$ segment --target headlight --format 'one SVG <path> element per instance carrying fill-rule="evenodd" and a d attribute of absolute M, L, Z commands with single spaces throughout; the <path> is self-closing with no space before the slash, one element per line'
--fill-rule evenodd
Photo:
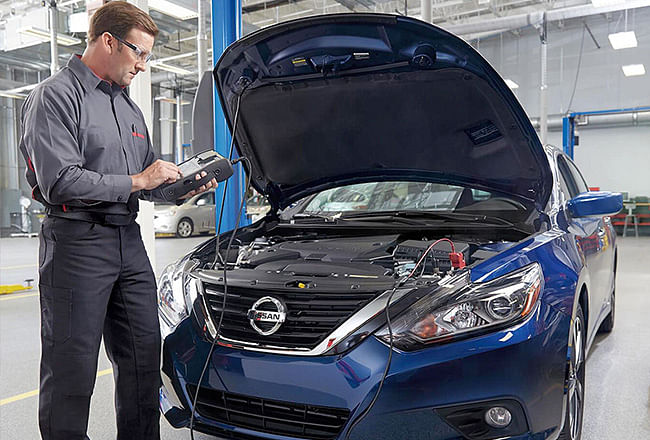
<path fill-rule="evenodd" d="M 171 216 L 175 215 L 178 210 L 178 207 L 173 206 L 175 207 L 169 207 L 171 208 L 161 210 L 155 213 L 156 216 L 161 217 Z"/>
<path fill-rule="evenodd" d="M 194 268 L 196 263 L 189 260 L 189 254 L 178 262 L 168 265 L 164 270 L 160 278 L 158 285 L 158 304 L 159 310 L 167 322 L 168 327 L 174 327 L 189 314 L 184 297 L 186 278 L 186 274 Z"/>
<path fill-rule="evenodd" d="M 393 343 L 396 348 L 406 351 L 411 351 L 433 344 L 459 337 L 470 336 L 478 331 L 491 330 L 509 325 L 526 317 L 534 310 L 543 286 L 543 274 L 539 264 L 535 263 L 488 282 L 482 283 L 471 283 L 467 272 L 443 284 L 430 295 L 416 302 L 403 313 L 391 322 L 393 331 Z M 387 343 L 391 340 L 386 326 L 377 333 L 377 337 Z"/>

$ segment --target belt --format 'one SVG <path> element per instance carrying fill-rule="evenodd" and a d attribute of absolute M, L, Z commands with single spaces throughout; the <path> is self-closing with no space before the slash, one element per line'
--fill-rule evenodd
<path fill-rule="evenodd" d="M 134 222 L 137 215 L 137 213 L 129 214 L 109 214 L 87 211 L 64 211 L 59 209 L 48 207 L 46 210 L 47 215 L 50 216 L 96 223 L 111 226 L 124 226 L 129 225 Z"/>

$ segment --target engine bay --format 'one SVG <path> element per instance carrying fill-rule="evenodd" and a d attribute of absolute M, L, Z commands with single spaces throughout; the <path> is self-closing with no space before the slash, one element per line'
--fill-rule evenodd
<path fill-rule="evenodd" d="M 514 242 L 491 240 L 485 236 L 464 234 L 444 234 L 439 231 L 364 230 L 336 227 L 307 227 L 282 224 L 270 227 L 264 221 L 235 235 L 223 234 L 218 242 L 214 239 L 205 243 L 189 256 L 200 264 L 192 266 L 202 283 L 203 301 L 198 307 L 206 310 L 214 322 L 222 322 L 219 332 L 224 342 L 234 347 L 252 346 L 266 349 L 335 354 L 349 349 L 386 323 L 381 313 L 386 301 L 379 299 L 398 291 L 395 299 L 400 310 L 418 300 L 450 273 L 495 256 Z M 220 251 L 215 259 L 217 245 Z"/>
<path fill-rule="evenodd" d="M 488 258 L 501 250 L 503 242 L 495 249 L 492 242 L 484 243 L 471 240 L 397 233 L 365 236 L 331 236 L 326 234 L 301 237 L 297 236 L 261 235 L 254 237 L 241 237 L 235 240 L 226 254 L 227 243 L 223 239 L 220 244 L 220 255 L 215 266 L 203 264 L 203 268 L 223 271 L 225 262 L 229 273 L 238 275 L 228 279 L 234 281 L 272 280 L 274 276 L 285 280 L 294 279 L 306 287 L 315 287 L 326 280 L 351 280 L 355 284 L 379 280 L 390 283 L 409 274 L 426 252 L 426 256 L 418 266 L 414 279 L 439 279 L 453 270 Z M 460 267 L 452 262 L 454 253 L 464 262 Z M 206 263 L 207 255 L 200 259 Z M 214 260 L 214 250 L 210 253 Z M 284 287 L 293 287 L 288 284 Z"/>

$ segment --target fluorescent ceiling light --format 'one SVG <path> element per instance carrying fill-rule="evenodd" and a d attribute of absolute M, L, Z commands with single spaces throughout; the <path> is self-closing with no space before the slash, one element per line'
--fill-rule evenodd
<path fill-rule="evenodd" d="M 608 38 L 614 50 L 629 48 L 637 47 L 637 41 L 634 30 L 627 32 L 621 32 L 617 33 L 609 34 Z"/>
<path fill-rule="evenodd" d="M 622 66 L 622 69 L 626 77 L 627 76 L 638 76 L 643 75 L 646 73 L 645 68 L 643 64 L 634 64 L 632 65 L 628 65 Z"/>
<path fill-rule="evenodd" d="M 8 91 L 0 91 L 0 97 L 10 98 L 19 99 L 25 99 L 26 97 L 26 95 L 22 95 L 11 93 L 6 92 Z"/>
<path fill-rule="evenodd" d="M 264 24 L 272 23 L 276 21 L 275 20 L 274 18 L 268 18 L 270 19 L 265 19 L 257 21 L 252 23 L 253 25 L 258 26 Z"/>
<path fill-rule="evenodd" d="M 293 17 L 298 16 L 300 15 L 314 12 L 314 9 L 305 9 L 299 11 L 283 15 L 284 18 L 289 17 Z"/>
<path fill-rule="evenodd" d="M 32 83 L 34 84 L 30 84 L 16 88 L 9 90 L 5 90 L 5 92 L 19 93 L 26 92 L 33 90 L 40 83 Z"/>
<path fill-rule="evenodd" d="M 591 0 L 592 5 L 597 8 L 601 7 L 614 5 L 618 4 L 623 3 L 626 1 L 624 0 Z"/>
<path fill-rule="evenodd" d="M 463 4 L 463 0 L 448 0 L 450 1 L 438 2 L 432 4 L 432 9 L 435 9 L 449 7 Z M 481 1 L 479 1 L 479 4 L 481 4 Z"/>
<path fill-rule="evenodd" d="M 151 63 L 151 67 L 156 69 L 163 70 L 178 74 L 179 75 L 189 75 L 193 73 L 193 72 L 183 68 L 167 64 L 160 62 L 155 62 L 155 61 Z"/>
<path fill-rule="evenodd" d="M 178 103 L 176 98 L 164 96 L 155 96 L 154 100 L 172 104 L 176 104 Z M 191 104 L 191 102 L 183 100 L 181 100 L 181 105 L 187 105 Z"/>
<path fill-rule="evenodd" d="M 511 89 L 515 89 L 519 88 L 519 85 L 512 80 L 510 79 L 505 79 L 505 82 L 507 86 Z"/>
<path fill-rule="evenodd" d="M 26 92 L 33 90 L 39 83 L 33 83 L 35 84 L 30 84 L 16 88 L 12 89 L 4 90 L 0 90 L 0 96 L 9 98 L 22 99 L 26 98 L 27 94 Z"/>
<path fill-rule="evenodd" d="M 171 2 L 167 0 L 149 0 L 148 5 L 149 8 L 170 16 L 177 18 L 181 20 L 185 20 L 198 17 L 197 11 L 179 5 Z"/>
<path fill-rule="evenodd" d="M 28 26 L 30 27 L 20 28 L 19 33 L 37 38 L 43 41 L 50 41 L 50 31 L 39 28 L 32 26 Z M 65 46 L 70 46 L 82 43 L 80 39 L 65 34 L 57 33 L 57 44 Z"/>
<path fill-rule="evenodd" d="M 75 13 L 68 15 L 68 32 L 78 32 L 87 33 L 89 25 L 89 19 L 87 11 L 82 11 L 84 12 Z M 59 4 L 58 7 L 62 7 Z"/>

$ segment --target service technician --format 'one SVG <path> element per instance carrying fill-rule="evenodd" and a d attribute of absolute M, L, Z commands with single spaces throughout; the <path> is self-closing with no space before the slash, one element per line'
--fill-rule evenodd
<path fill-rule="evenodd" d="M 126 88 L 138 73 L 146 70 L 158 30 L 150 16 L 127 2 L 113 1 L 99 8 L 90 19 L 87 48 L 82 56 L 72 56 L 66 66 L 33 89 L 23 107 L 20 149 L 28 165 L 27 178 L 33 189 L 33 197 L 45 205 L 47 214 L 41 229 L 39 259 L 42 349 L 40 371 L 39 426 L 43 440 L 85 440 L 91 399 L 97 371 L 99 347 L 103 336 L 107 354 L 113 366 L 118 440 L 159 440 L 160 333 L 157 313 L 156 282 L 136 221 L 139 199 L 157 199 L 156 187 L 179 179 L 179 169 L 175 164 L 156 159 L 142 113 L 128 95 Z M 217 187 L 214 180 L 185 197 Z"/>

